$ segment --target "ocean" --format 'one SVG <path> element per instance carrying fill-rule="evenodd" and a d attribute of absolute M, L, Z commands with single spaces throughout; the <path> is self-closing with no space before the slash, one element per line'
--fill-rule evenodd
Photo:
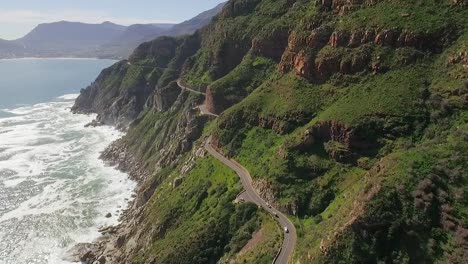
<path fill-rule="evenodd" d="M 99 236 L 99 227 L 117 224 L 120 212 L 126 207 L 136 185 L 126 174 L 108 166 L 98 159 L 101 151 L 113 141 L 121 137 L 121 133 L 110 127 L 83 127 L 93 119 L 94 115 L 72 115 L 70 109 L 80 90 L 90 84 L 103 68 L 110 66 L 114 62 L 109 60 L 81 59 L 20 59 L 16 60 L 0 60 L 0 264 L 65 263 L 62 259 L 65 252 L 77 243 L 91 242 Z M 105 217 L 109 213 L 113 215 L 109 218 Z"/>

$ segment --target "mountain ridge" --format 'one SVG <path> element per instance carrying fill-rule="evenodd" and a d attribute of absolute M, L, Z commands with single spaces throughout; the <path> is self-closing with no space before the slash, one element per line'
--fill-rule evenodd
<path fill-rule="evenodd" d="M 468 152 L 468 12 L 466 1 L 436 0 L 322 0 L 230 0 L 209 24 L 193 34 L 174 38 L 163 37 L 141 44 L 127 60 L 121 61 L 103 71 L 92 85 L 82 91 L 72 110 L 77 113 L 97 113 L 97 123 L 116 126 L 128 133 L 103 153 L 103 158 L 110 161 L 139 181 L 136 197 L 120 225 L 111 228 L 86 256 L 88 261 L 103 260 L 119 263 L 272 263 L 287 232 L 273 221 L 274 215 L 240 199 L 241 185 L 231 171 L 207 154 L 204 147 L 208 139 L 220 154 L 237 161 L 250 172 L 253 187 L 263 200 L 289 217 L 297 229 L 297 242 L 290 263 L 464 263 L 468 257 L 468 204 L 466 199 Z"/>
<path fill-rule="evenodd" d="M 41 23 L 23 37 L 15 40 L 4 40 L 0 41 L 0 58 L 41 57 L 91 57 L 120 59 L 128 57 L 137 46 L 142 43 L 163 35 L 169 35 L 173 36 L 186 34 L 190 34 L 208 23 L 215 14 L 216 16 L 223 4 L 219 5 L 179 24 L 170 24 L 166 23 L 154 24 L 138 24 L 127 26 L 119 25 L 108 21 L 96 24 L 79 22 L 61 21 L 49 23 Z"/>

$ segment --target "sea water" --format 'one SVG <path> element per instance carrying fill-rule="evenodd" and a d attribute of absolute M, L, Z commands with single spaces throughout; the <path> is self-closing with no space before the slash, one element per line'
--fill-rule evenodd
<path fill-rule="evenodd" d="M 123 135 L 110 127 L 85 127 L 95 116 L 71 114 L 70 109 L 80 89 L 91 83 L 102 69 L 112 64 L 110 60 L 32 59 L 0 60 L 0 264 L 45 263 L 66 263 L 62 259 L 65 252 L 78 242 L 91 242 L 99 236 L 99 227 L 118 223 L 118 216 L 128 203 L 135 185 L 125 174 L 105 165 L 99 158 L 100 152 L 113 141 Z M 113 215 L 109 218 L 105 217 L 109 213 Z"/>

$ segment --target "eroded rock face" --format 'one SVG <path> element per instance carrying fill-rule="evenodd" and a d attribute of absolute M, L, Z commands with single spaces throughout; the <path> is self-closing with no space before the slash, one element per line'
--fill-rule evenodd
<path fill-rule="evenodd" d="M 340 142 L 345 145 L 350 146 L 352 141 L 353 133 L 352 129 L 341 123 L 334 121 L 329 121 L 325 122 L 322 122 L 314 126 L 306 132 L 304 136 L 313 138 L 312 143 L 316 140 L 327 141 L 331 140 Z M 310 141 L 308 138 L 306 141 Z"/>
<path fill-rule="evenodd" d="M 294 70 L 297 75 L 307 78 L 310 78 L 312 73 L 311 71 L 313 67 L 313 64 L 309 55 L 308 55 L 303 51 L 299 51 L 301 52 L 298 52 L 294 59 Z"/>
<path fill-rule="evenodd" d="M 168 67 L 168 63 L 176 56 L 176 49 L 178 45 L 178 39 L 170 37 L 161 37 L 149 42 L 141 44 L 133 53 L 128 60 L 123 60 L 102 71 L 96 80 L 87 88 L 82 90 L 72 109 L 73 113 L 94 113 L 98 114 L 97 121 L 107 125 L 113 125 L 122 130 L 126 130 L 144 109 L 149 97 L 152 97 L 152 103 L 159 109 L 166 109 L 177 97 L 178 91 L 172 86 L 158 88 L 155 93 L 156 83 L 154 70 L 158 69 L 163 71 Z M 185 55 L 186 50 L 179 51 Z M 186 55 L 190 54 L 191 50 L 188 50 Z M 193 47 L 197 47 L 195 43 Z"/>
<path fill-rule="evenodd" d="M 87 262 L 96 256 L 95 255 L 95 254 L 98 249 L 97 245 L 90 243 L 80 243 L 76 245 L 66 253 L 64 259 L 65 261 L 74 262 Z"/>
<path fill-rule="evenodd" d="M 306 130 L 304 133 L 300 143 L 294 148 L 305 151 L 317 143 L 321 144 L 325 143 L 325 149 L 332 158 L 338 161 L 351 162 L 355 159 L 353 152 L 369 148 L 373 143 L 369 140 L 364 139 L 357 135 L 356 130 L 353 128 L 336 121 L 325 121 L 317 124 Z"/>
<path fill-rule="evenodd" d="M 98 113 L 97 121 L 107 125 L 115 125 L 121 129 L 126 129 L 129 125 L 138 115 L 143 109 L 145 102 L 155 87 L 151 87 L 144 78 L 137 78 L 131 87 L 122 88 L 120 82 L 108 83 L 109 80 L 118 76 L 121 78 L 126 75 L 131 66 L 125 61 L 121 61 L 107 69 L 103 70 L 95 82 L 85 89 L 82 90 L 71 110 L 75 113 Z"/>
<path fill-rule="evenodd" d="M 106 161 L 109 165 L 113 166 L 117 166 L 118 169 L 122 171 L 127 172 L 132 179 L 138 182 L 144 181 L 149 175 L 145 170 L 143 164 L 133 155 L 131 155 L 127 144 L 121 139 L 114 142 L 104 150 L 101 154 L 100 158 Z"/>
<path fill-rule="evenodd" d="M 161 88 L 157 87 L 152 95 L 148 100 L 148 106 L 161 112 L 169 109 L 177 99 L 181 91 L 181 89 L 177 84 L 176 82 L 172 82 L 171 84 L 166 87 Z"/>
<path fill-rule="evenodd" d="M 156 66 L 163 67 L 175 56 L 175 52 L 177 45 L 177 38 L 168 37 L 164 36 L 165 37 L 160 37 L 152 41 L 142 43 L 139 47 L 138 46 L 128 59 L 131 64 L 140 65 L 142 61 L 148 60 L 149 58 L 153 60 L 157 65 L 151 64 L 144 66 Z"/>
<path fill-rule="evenodd" d="M 206 91 L 206 98 L 205 103 L 207 110 L 213 113 L 217 114 L 218 112 L 218 108 L 220 108 L 220 106 L 217 107 L 216 103 L 218 103 L 219 99 L 215 104 L 215 99 L 212 92 L 211 93 L 211 89 L 208 87 Z"/>
<path fill-rule="evenodd" d="M 285 205 L 283 204 L 279 204 L 276 198 L 278 195 L 278 190 L 275 189 L 273 184 L 264 179 L 257 179 L 253 180 L 252 184 L 255 190 L 260 196 L 261 198 L 271 205 L 276 208 L 280 211 L 286 214 L 292 215 L 296 215 L 296 214 L 298 210 L 298 206 L 297 205 L 293 203 Z"/>
<path fill-rule="evenodd" d="M 365 31 L 365 32 L 361 42 L 362 44 L 372 42 L 377 45 L 391 46 L 396 47 L 411 47 L 419 49 L 425 49 L 430 48 L 441 45 L 440 41 L 445 37 L 441 35 L 430 35 L 422 33 L 414 32 L 404 29 L 384 29 L 377 31 L 373 29 L 369 29 Z"/>
<path fill-rule="evenodd" d="M 319 0 L 318 3 L 322 8 L 326 10 L 330 10 L 340 15 L 344 15 L 352 11 L 360 8 L 364 3 L 368 2 L 372 3 L 377 1 L 356 0 Z"/>
<path fill-rule="evenodd" d="M 461 51 L 457 53 L 450 56 L 447 61 L 447 65 L 453 65 L 458 64 L 462 66 L 463 68 L 468 70 L 468 51 L 464 50 L 466 51 Z M 465 78 L 462 77 L 461 79 L 468 79 L 466 77 L 468 74 L 464 74 Z"/>
<path fill-rule="evenodd" d="M 375 74 L 382 71 L 381 65 L 377 63 L 372 64 L 369 52 L 364 52 L 364 50 L 372 50 L 373 45 L 382 46 L 390 46 L 396 48 L 400 48 L 407 47 L 419 50 L 425 50 L 429 49 L 436 53 L 447 39 L 446 33 L 432 34 L 419 33 L 400 29 L 366 29 L 349 32 L 338 30 L 334 31 L 328 26 L 322 26 L 312 30 L 310 36 L 304 40 L 298 33 L 292 32 L 289 37 L 288 41 L 288 45 L 282 57 L 279 67 L 280 72 L 285 73 L 293 70 L 297 75 L 314 82 L 322 82 L 326 80 L 336 73 L 349 74 L 353 74 L 367 70 L 372 70 Z M 331 51 L 327 56 L 320 57 L 320 50 L 327 46 L 335 48 L 341 47 L 348 48 L 348 54 L 353 54 L 350 58 L 346 53 L 337 51 L 334 55 Z M 414 61 L 416 58 L 406 58 L 401 63 L 405 65 Z"/>
<path fill-rule="evenodd" d="M 299 36 L 296 32 L 292 32 L 289 37 L 288 40 L 288 45 L 285 51 L 282 56 L 281 61 L 279 65 L 279 68 L 281 72 L 285 73 L 293 69 L 293 65 L 295 64 L 295 58 L 299 51 L 301 51 L 303 46 L 306 44 L 306 40 L 303 39 L 299 37 Z"/>
<path fill-rule="evenodd" d="M 348 44 L 349 36 L 347 32 L 341 31 L 335 31 L 335 33 L 334 31 L 330 37 L 329 42 L 329 44 L 333 47 L 344 46 Z"/>
<path fill-rule="evenodd" d="M 220 15 L 220 16 L 224 18 L 240 16 L 241 15 L 250 13 L 257 5 L 260 1 L 260 0 L 238 0 L 234 1 L 229 1 L 224 7 Z"/>
<path fill-rule="evenodd" d="M 264 39 L 256 38 L 252 41 L 252 45 L 251 50 L 254 55 L 256 55 L 270 58 L 278 62 L 279 62 L 283 54 L 288 43 L 289 32 L 284 30 L 278 30 L 271 33 L 271 35 L 268 39 Z"/>
<path fill-rule="evenodd" d="M 324 25 L 312 30 L 311 35 L 308 37 L 307 42 L 307 46 L 311 48 L 321 48 L 325 46 L 329 40 L 332 33 L 332 28 L 327 25 Z"/>
<path fill-rule="evenodd" d="M 334 55 L 334 56 L 327 57 L 320 59 L 317 60 L 315 64 L 315 70 L 316 76 L 317 76 L 321 79 L 325 79 L 330 77 L 333 73 L 337 73 L 340 69 L 341 59 L 338 55 Z"/>

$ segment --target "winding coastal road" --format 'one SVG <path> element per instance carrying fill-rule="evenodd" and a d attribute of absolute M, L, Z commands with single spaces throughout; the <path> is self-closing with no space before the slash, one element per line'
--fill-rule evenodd
<path fill-rule="evenodd" d="M 203 104 L 198 106 L 199 109 L 202 114 L 205 115 L 216 117 L 218 117 L 218 115 L 209 111 L 207 107 L 205 101 Z M 177 80 L 177 85 L 182 89 L 190 92 L 193 93 L 205 96 L 206 98 L 206 93 L 200 92 L 202 91 L 197 91 L 183 85 L 180 80 Z"/>
<path fill-rule="evenodd" d="M 204 147 L 212 156 L 236 172 L 240 179 L 245 192 L 240 195 L 245 201 L 254 203 L 271 214 L 282 227 L 284 235 L 283 243 L 278 255 L 274 259 L 273 264 L 287 264 L 292 256 L 297 239 L 296 229 L 294 225 L 286 216 L 263 200 L 255 190 L 252 184 L 252 178 L 248 170 L 234 160 L 228 158 L 223 155 L 212 146 L 211 141 L 212 137 L 210 136 L 206 141 Z M 201 113 L 206 115 L 217 116 L 217 115 L 208 111 L 205 104 L 204 104 L 199 106 Z M 181 89 L 196 93 L 205 95 L 205 93 L 193 90 L 180 84 L 182 83 L 178 79 L 177 83 Z M 287 228 L 288 232 L 285 232 L 284 228 Z M 203 105 L 205 110 L 205 113 L 202 109 Z"/>

